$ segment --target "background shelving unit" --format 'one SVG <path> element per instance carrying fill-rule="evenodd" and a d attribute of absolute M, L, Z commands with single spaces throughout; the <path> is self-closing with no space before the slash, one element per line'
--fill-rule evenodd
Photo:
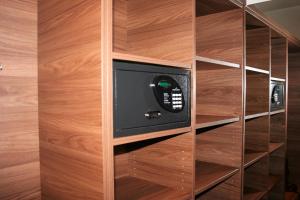
<path fill-rule="evenodd" d="M 287 106 L 287 95 L 285 101 L 285 108 L 278 110 L 274 111 L 270 109 L 270 142 L 269 147 L 270 155 L 270 167 L 269 165 L 270 174 L 275 175 L 280 178 L 278 183 L 273 190 L 269 194 L 270 199 L 279 200 L 284 198 L 285 184 L 285 180 L 286 152 L 287 133 L 286 135 L 287 128 L 286 126 L 287 118 L 287 112 L 286 114 Z M 286 86 L 287 71 L 287 67 L 288 47 L 287 39 L 273 30 L 271 30 L 271 73 L 270 84 L 272 80 L 284 82 Z M 285 92 L 287 91 L 287 87 L 285 87 Z"/>
<path fill-rule="evenodd" d="M 243 9 L 236 4 L 230 1 L 196 0 L 196 51 L 194 67 L 195 91 L 195 122 L 194 127 L 196 131 L 195 161 L 196 165 L 195 170 L 195 191 L 196 199 L 221 199 L 232 200 L 239 199 L 241 192 L 242 133 L 242 124 L 241 119 L 243 106 L 242 101 L 243 84 L 242 80 L 243 46 Z"/>
<path fill-rule="evenodd" d="M 286 108 L 272 112 L 270 102 L 271 96 L 270 85 L 272 80 L 281 81 L 285 82 L 287 65 L 286 52 L 287 44 L 286 39 L 281 36 L 255 17 L 246 12 L 246 56 L 245 79 L 246 96 L 245 107 L 245 135 L 244 140 L 245 144 L 244 165 L 245 163 L 244 176 L 244 199 L 284 199 L 284 181 L 285 167 L 286 119 Z"/>

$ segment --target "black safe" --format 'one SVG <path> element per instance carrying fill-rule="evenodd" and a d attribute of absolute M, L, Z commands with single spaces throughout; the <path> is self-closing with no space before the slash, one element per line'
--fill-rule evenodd
<path fill-rule="evenodd" d="M 276 81 L 271 81 L 271 110 L 273 111 L 281 109 L 283 109 L 285 105 L 285 93 L 284 89 L 285 85 L 284 82 Z"/>
<path fill-rule="evenodd" d="M 171 67 L 123 61 L 113 61 L 114 91 L 113 90 L 114 99 L 114 138 L 134 135 L 151 132 L 190 126 L 191 122 L 190 117 L 190 71 L 182 69 Z"/>

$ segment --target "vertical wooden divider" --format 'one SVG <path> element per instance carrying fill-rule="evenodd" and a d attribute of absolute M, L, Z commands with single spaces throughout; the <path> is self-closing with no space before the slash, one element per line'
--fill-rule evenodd
<path fill-rule="evenodd" d="M 102 52 L 101 56 L 102 64 L 101 62 L 102 76 L 102 91 L 101 96 L 104 98 L 102 104 L 102 120 L 103 126 L 102 126 L 103 150 L 103 182 L 104 200 L 110 200 L 115 198 L 114 194 L 114 161 L 113 138 L 113 68 L 112 64 L 113 38 L 113 1 L 109 0 L 101 0 L 102 2 L 101 11 L 102 15 L 101 22 L 101 32 L 102 40 L 101 45 Z"/>

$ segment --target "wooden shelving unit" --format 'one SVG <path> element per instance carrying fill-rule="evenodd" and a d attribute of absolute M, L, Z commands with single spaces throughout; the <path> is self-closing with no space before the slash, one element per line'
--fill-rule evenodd
<path fill-rule="evenodd" d="M 230 1 L 196 0 L 196 49 L 194 74 L 195 84 L 195 100 L 196 106 L 193 126 L 196 131 L 196 137 L 195 156 L 196 162 L 195 171 L 195 191 L 196 199 L 218 199 L 222 196 L 230 200 L 240 196 L 241 188 L 242 136 L 242 124 L 241 119 L 243 107 L 242 100 L 243 87 L 242 76 L 243 72 L 242 68 L 243 58 L 243 9 L 237 5 Z"/>
<path fill-rule="evenodd" d="M 188 200 L 193 199 L 220 200 L 257 200 L 267 198 L 278 200 L 282 199 L 284 188 L 287 107 L 273 112 L 270 108 L 270 80 L 288 82 L 287 71 L 287 40 L 236 0 L 145 0 L 141 1 L 129 0 L 113 0 L 111 1 L 93 1 L 93 4 L 70 1 L 70 7 L 65 4 L 49 4 L 41 1 L 41 7 L 48 12 L 39 12 L 44 16 L 39 22 L 43 28 L 39 31 L 41 58 L 39 79 L 41 100 L 41 138 L 42 182 L 47 185 L 45 192 L 54 199 L 68 197 L 75 200 L 84 199 L 83 194 L 88 194 L 91 198 L 123 200 L 169 199 Z M 113 138 L 113 60 L 146 63 L 188 69 L 191 73 L 191 123 L 190 127 L 162 131 L 121 138 Z M 66 15 L 51 14 L 50 19 L 45 13 L 57 13 L 58 6 L 65 6 L 61 11 L 66 10 Z M 47 180 L 54 182 L 64 176 L 68 177 L 61 181 L 61 185 L 48 185 Z M 57 190 L 61 186 L 67 186 L 65 191 Z M 70 34 L 73 29 L 77 34 Z"/>
<path fill-rule="evenodd" d="M 286 125 L 287 123 L 287 112 L 286 114 L 287 107 L 287 103 L 285 103 L 285 108 L 280 110 L 271 110 L 270 117 L 270 150 L 269 169 L 271 174 L 276 176 L 281 177 L 276 187 L 270 193 L 268 198 L 278 200 L 285 198 L 284 194 L 285 190 L 285 174 L 286 158 L 285 151 L 286 153 L 287 129 Z M 271 76 L 270 81 L 286 82 L 287 76 L 287 70 L 288 44 L 286 38 L 279 34 L 275 31 L 271 29 Z M 287 95 L 284 101 L 287 102 Z M 287 91 L 287 86 L 284 90 Z"/>
<path fill-rule="evenodd" d="M 245 121 L 245 128 L 244 177 L 244 191 L 243 198 L 248 200 L 271 199 L 283 199 L 284 189 L 284 164 L 285 128 L 284 123 L 285 109 L 272 111 L 270 107 L 270 85 L 272 80 L 285 82 L 286 66 L 286 53 L 284 41 L 278 34 L 261 21 L 249 13 L 246 13 L 246 60 L 245 75 L 246 97 L 245 108 L 246 112 Z"/>

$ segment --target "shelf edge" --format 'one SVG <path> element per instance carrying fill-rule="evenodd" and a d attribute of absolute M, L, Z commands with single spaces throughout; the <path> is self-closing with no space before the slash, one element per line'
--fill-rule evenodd
<path fill-rule="evenodd" d="M 229 67 L 236 68 L 240 68 L 240 64 L 233 63 L 219 60 L 209 58 L 200 56 L 195 56 L 195 60 L 197 61 L 211 63 L 211 64 L 215 64 Z"/>
<path fill-rule="evenodd" d="M 210 122 L 203 123 L 197 124 L 195 126 L 196 131 L 198 129 L 209 127 L 215 126 L 219 125 L 232 123 L 237 122 L 240 120 L 240 117 L 234 117 L 236 118 L 232 118 L 221 120 Z"/>
<path fill-rule="evenodd" d="M 247 66 L 245 66 L 245 68 L 246 70 L 260 73 L 266 74 L 270 74 L 270 72 L 266 70 L 263 70 L 258 68 Z"/>
<path fill-rule="evenodd" d="M 247 120 L 261 117 L 269 115 L 269 112 L 265 112 L 261 113 L 249 115 L 246 115 L 245 118 L 245 120 Z"/>
<path fill-rule="evenodd" d="M 279 110 L 270 112 L 270 115 L 276 115 L 274 114 L 284 113 L 285 111 L 285 109 L 281 109 Z"/>
<path fill-rule="evenodd" d="M 187 64 L 183 63 L 170 61 L 168 60 L 158 59 L 146 57 L 129 54 L 128 54 L 113 52 L 112 57 L 115 60 L 129 61 L 134 62 L 138 62 L 150 64 L 154 64 L 168 66 L 174 67 L 191 69 L 191 64 Z"/>
<path fill-rule="evenodd" d="M 286 82 L 286 79 L 279 78 L 273 77 L 271 77 L 271 80 L 276 81 L 282 82 Z"/>
<path fill-rule="evenodd" d="M 262 154 L 256 158 L 247 163 L 244 163 L 244 167 L 245 169 L 249 167 L 260 160 L 261 159 L 268 155 L 270 153 L 268 152 L 262 152 Z"/>
<path fill-rule="evenodd" d="M 167 130 L 154 132 L 142 134 L 131 136 L 122 137 L 113 139 L 113 145 L 116 146 L 120 145 L 125 144 L 142 141 L 145 140 L 157 138 L 161 138 L 162 137 L 176 135 L 186 133 L 191 131 L 193 129 L 190 127 L 185 127 L 183 128 L 179 128 Z"/>

